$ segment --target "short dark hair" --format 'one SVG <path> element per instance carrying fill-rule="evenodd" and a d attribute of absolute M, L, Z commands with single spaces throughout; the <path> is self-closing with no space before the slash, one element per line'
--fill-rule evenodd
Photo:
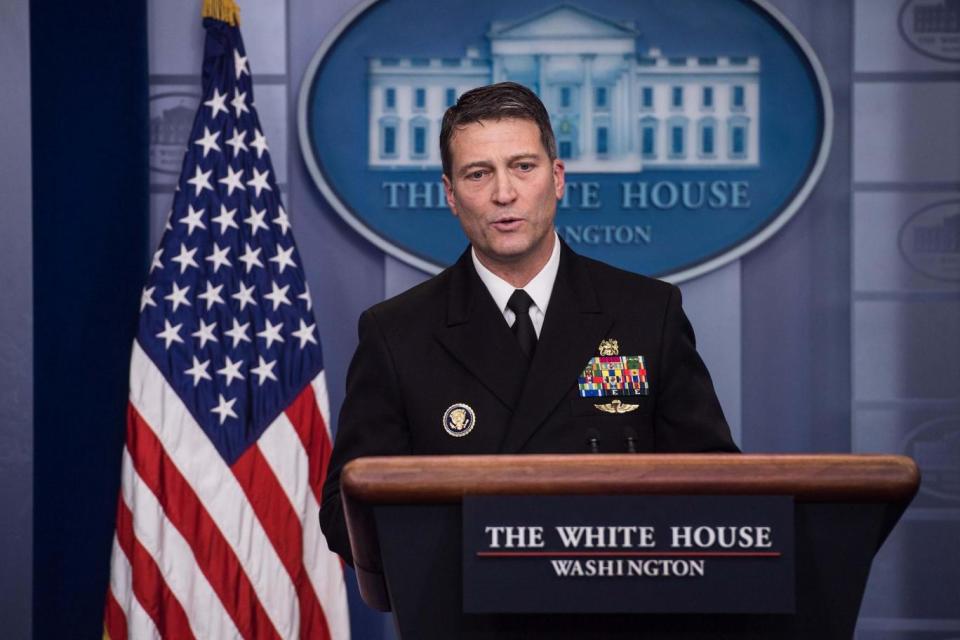
<path fill-rule="evenodd" d="M 472 89 L 460 96 L 455 105 L 448 108 L 443 117 L 440 134 L 440 148 L 443 172 L 447 177 L 451 177 L 452 163 L 451 141 L 456 129 L 483 120 L 498 120 L 506 118 L 515 118 L 533 121 L 539 128 L 541 141 L 551 162 L 557 157 L 556 144 L 548 112 L 536 94 L 526 87 L 514 82 L 502 82 Z"/>

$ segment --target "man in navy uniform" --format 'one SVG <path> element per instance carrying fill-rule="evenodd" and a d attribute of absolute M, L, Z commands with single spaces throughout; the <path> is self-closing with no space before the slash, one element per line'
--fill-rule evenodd
<path fill-rule="evenodd" d="M 359 344 L 348 373 L 346 394 L 323 494 L 320 521 L 331 550 L 352 561 L 339 492 L 340 471 L 350 459 L 370 455 L 628 452 L 737 452 L 704 363 L 696 352 L 693 331 L 682 309 L 679 288 L 579 256 L 559 239 L 553 224 L 564 190 L 564 163 L 558 157 L 548 113 L 535 94 L 521 85 L 507 82 L 474 89 L 464 94 L 444 115 L 440 137 L 446 199 L 471 243 L 457 263 L 430 280 L 364 312 L 359 319 Z"/>

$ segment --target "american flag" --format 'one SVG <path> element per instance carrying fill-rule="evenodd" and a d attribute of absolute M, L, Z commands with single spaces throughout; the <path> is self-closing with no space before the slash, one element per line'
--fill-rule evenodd
<path fill-rule="evenodd" d="M 319 503 L 331 446 L 322 357 L 310 294 L 280 195 L 266 141 L 254 106 L 250 70 L 238 27 L 207 17 L 203 75 L 203 100 L 195 119 L 170 217 L 141 296 L 139 330 L 132 349 L 126 440 L 104 625 L 108 638 L 348 638 L 349 628 L 342 564 L 328 549 L 318 523 Z"/>

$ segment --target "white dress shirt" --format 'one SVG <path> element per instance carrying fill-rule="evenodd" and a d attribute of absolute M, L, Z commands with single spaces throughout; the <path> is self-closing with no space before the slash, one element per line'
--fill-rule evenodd
<path fill-rule="evenodd" d="M 558 271 L 560 258 L 560 242 L 555 232 L 553 252 L 547 262 L 540 271 L 523 289 L 534 302 L 529 309 L 529 314 L 538 339 L 539 337 Z M 480 262 L 474 249 L 470 248 L 474 266 L 480 278 L 490 293 L 508 324 L 512 327 L 516 318 L 515 313 L 506 306 L 516 288 L 489 270 Z"/>

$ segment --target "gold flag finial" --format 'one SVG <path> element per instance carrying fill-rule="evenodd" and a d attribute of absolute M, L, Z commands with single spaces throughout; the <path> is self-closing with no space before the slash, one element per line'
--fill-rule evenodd
<path fill-rule="evenodd" d="M 227 23 L 233 26 L 239 26 L 239 19 L 240 9 L 234 0 L 204 0 L 202 12 L 202 17 L 210 17 Z"/>

